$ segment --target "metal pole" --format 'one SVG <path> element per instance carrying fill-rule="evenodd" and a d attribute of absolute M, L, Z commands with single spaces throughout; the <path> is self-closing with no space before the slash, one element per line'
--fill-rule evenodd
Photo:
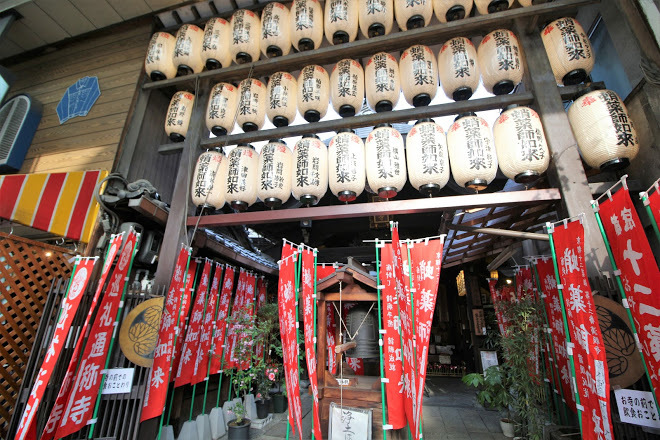
<path fill-rule="evenodd" d="M 377 238 L 375 242 L 377 285 L 378 318 L 379 330 L 379 346 L 380 364 L 381 386 L 382 420 L 383 418 L 383 440 L 387 440 L 386 425 L 387 427 L 387 409 L 386 402 L 385 385 L 384 381 L 385 377 L 384 368 L 383 345 L 383 332 L 381 305 L 381 291 L 382 287 L 380 277 L 380 267 L 379 244 Z"/>
<path fill-rule="evenodd" d="M 314 273 L 313 284 L 314 288 L 313 295 L 313 346 L 314 360 L 316 363 L 316 356 L 317 346 L 316 342 L 317 336 L 317 327 L 316 323 L 317 319 L 317 258 L 318 250 L 314 248 Z M 312 431 L 311 436 L 312 440 L 315 440 L 314 427 L 315 422 L 314 411 L 314 406 L 315 402 L 313 399 L 312 408 Z M 310 374 L 310 382 L 312 380 Z"/>
<path fill-rule="evenodd" d="M 220 303 L 219 298 L 216 298 L 216 302 L 213 317 L 213 327 L 211 337 L 211 343 L 210 350 L 208 354 L 207 371 L 206 375 L 204 396 L 202 414 L 205 414 L 205 410 L 208 393 L 210 371 L 212 362 L 213 350 L 214 352 L 213 342 L 215 339 L 215 334 L 218 308 Z M 216 265 L 216 270 L 223 270 L 223 265 Z M 218 295 L 219 297 L 221 287 L 219 287 Z M 218 389 L 218 397 L 220 392 L 220 389 Z M 222 277 L 218 278 L 222 281 Z"/>

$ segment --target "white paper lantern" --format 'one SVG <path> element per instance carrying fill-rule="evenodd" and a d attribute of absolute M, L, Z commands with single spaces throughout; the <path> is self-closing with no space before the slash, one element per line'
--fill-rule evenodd
<path fill-rule="evenodd" d="M 328 185 L 328 157 L 327 148 L 324 143 L 319 140 L 317 136 L 311 135 L 305 135 L 302 139 L 298 141 L 294 147 L 293 156 L 294 162 L 292 178 L 292 193 L 294 197 L 305 205 L 315 205 L 324 196 L 327 191 Z"/>
<path fill-rule="evenodd" d="M 541 1 L 535 0 L 518 0 L 521 6 L 526 7 L 533 6 L 531 5 L 542 3 Z"/>
<path fill-rule="evenodd" d="M 521 50 L 517 39 L 514 33 L 505 29 L 500 29 L 487 34 L 482 41 L 478 49 L 478 61 L 482 76 L 482 82 L 487 91 L 496 95 L 501 95 L 510 93 L 522 80 L 524 72 L 524 65 L 521 58 Z"/>
<path fill-rule="evenodd" d="M 328 0 L 325 2 L 324 25 L 326 38 L 330 44 L 334 45 L 355 41 L 358 31 L 358 3 L 354 0 Z"/>
<path fill-rule="evenodd" d="M 330 76 L 330 87 L 332 104 L 335 111 L 342 117 L 349 117 L 354 115 L 360 111 L 363 103 L 365 94 L 364 79 L 364 72 L 361 65 L 357 61 L 350 59 L 345 59 L 338 62 L 334 67 Z"/>
<path fill-rule="evenodd" d="M 233 59 L 238 64 L 243 64 L 259 60 L 260 50 L 260 33 L 261 29 L 259 17 L 252 11 L 240 9 L 234 12 L 230 22 L 231 32 L 231 36 L 229 49 Z"/>
<path fill-rule="evenodd" d="M 238 211 L 244 211 L 256 201 L 257 197 L 259 155 L 250 144 L 240 144 L 230 152 L 228 157 L 229 161 L 226 184 L 226 199 L 230 204 L 232 208 Z"/>
<path fill-rule="evenodd" d="M 195 206 L 218 210 L 223 207 L 225 203 L 228 166 L 228 161 L 225 155 L 219 150 L 217 151 L 206 151 L 199 156 L 192 179 L 191 197 L 192 201 Z"/>
<path fill-rule="evenodd" d="M 408 103 L 416 107 L 428 105 L 435 96 L 438 88 L 438 70 L 435 56 L 428 46 L 420 45 L 414 45 L 404 51 L 399 62 L 399 69 L 401 77 L 401 87 L 405 98 Z"/>
<path fill-rule="evenodd" d="M 257 194 L 258 198 L 262 200 L 266 206 L 272 209 L 278 208 L 288 200 L 291 194 L 292 168 L 293 170 L 292 153 L 282 140 L 272 140 L 262 148 L 259 160 L 258 174 L 259 178 L 259 184 Z"/>
<path fill-rule="evenodd" d="M 445 134 L 442 128 L 431 119 L 420 119 L 406 136 L 406 150 L 408 175 L 411 185 L 427 196 L 436 196 L 447 183 L 450 176 L 450 168 Z"/>
<path fill-rule="evenodd" d="M 145 70 L 152 80 L 156 81 L 175 78 L 177 70 L 172 59 L 176 38 L 170 34 L 165 32 L 157 32 L 152 35 L 145 60 Z"/>
<path fill-rule="evenodd" d="M 226 20 L 222 18 L 212 18 L 207 21 L 204 30 L 204 34 L 201 54 L 202 60 L 205 64 L 206 68 L 210 70 L 227 67 L 231 64 L 232 59 L 232 55 L 229 50 L 231 34 L 231 30 L 230 23 Z"/>
<path fill-rule="evenodd" d="M 446 42 L 442 47 L 438 56 L 438 66 L 441 85 L 447 97 L 456 101 L 466 100 L 470 98 L 477 88 L 480 80 L 480 71 L 478 66 L 476 49 L 471 41 L 464 37 L 457 37 Z"/>
<path fill-rule="evenodd" d="M 558 85 L 574 85 L 584 82 L 593 69 L 595 61 L 593 49 L 587 35 L 579 23 L 572 18 L 566 17 L 554 21 L 545 27 L 541 34 L 542 40 L 553 72 Z"/>
<path fill-rule="evenodd" d="M 365 142 L 366 164 L 366 170 L 369 187 L 378 192 L 379 197 L 386 199 L 396 196 L 402 189 L 407 179 L 406 164 L 403 139 L 400 133 L 388 124 L 380 124 L 369 134 Z"/>
<path fill-rule="evenodd" d="M 299 112 L 303 115 L 304 119 L 309 122 L 317 122 L 326 115 L 329 104 L 330 79 L 328 74 L 324 68 L 318 65 L 310 65 L 303 68 L 298 78 L 298 84 L 297 104 Z"/>
<path fill-rule="evenodd" d="M 166 133 L 173 142 L 183 142 L 187 133 L 195 98 L 194 94 L 185 91 L 181 91 L 174 94 L 169 104 L 165 121 L 165 129 Z"/>
<path fill-rule="evenodd" d="M 177 69 L 177 75 L 186 75 L 194 73 L 199 73 L 203 70 L 204 64 L 201 56 L 201 52 L 204 36 L 204 31 L 195 25 L 185 24 L 177 31 L 176 40 L 173 57 L 173 62 Z"/>
<path fill-rule="evenodd" d="M 329 179 L 329 184 L 331 192 L 341 201 L 347 203 L 353 201 L 363 192 L 366 178 L 365 159 L 365 149 L 362 141 L 351 129 L 343 129 L 338 132 L 338 134 L 331 139 L 328 149 Z"/>
<path fill-rule="evenodd" d="M 281 56 L 289 54 L 291 47 L 291 43 L 290 16 L 288 8 L 279 2 L 274 2 L 266 5 L 262 12 L 261 21 L 261 41 L 260 46 L 263 54 L 270 58 Z"/>
<path fill-rule="evenodd" d="M 370 38 L 389 34 L 392 30 L 394 18 L 393 13 L 393 0 L 358 0 L 359 9 L 358 12 L 360 30 L 365 37 Z"/>
<path fill-rule="evenodd" d="M 405 0 L 394 0 L 394 8 L 396 20 L 399 27 L 402 31 L 413 29 L 421 28 L 429 24 L 433 15 L 433 5 L 431 0 L 419 0 L 415 1 Z"/>
<path fill-rule="evenodd" d="M 206 126 L 215 136 L 222 136 L 232 131 L 236 115 L 238 100 L 238 88 L 231 84 L 227 83 L 218 83 L 213 87 L 209 96 L 209 100 L 206 113 Z"/>
<path fill-rule="evenodd" d="M 590 167 L 608 171 L 625 168 L 631 160 L 635 158 L 639 150 L 639 140 L 632 120 L 624 103 L 616 93 L 610 90 L 595 90 L 577 99 L 568 110 L 568 116 L 571 127 L 577 141 L 581 156 Z"/>
<path fill-rule="evenodd" d="M 244 79 L 239 85 L 238 93 L 239 93 L 238 113 L 236 121 L 241 128 L 246 132 L 260 130 L 265 122 L 265 118 L 267 101 L 267 92 L 266 87 L 261 81 L 254 79 Z"/>
<path fill-rule="evenodd" d="M 532 184 L 547 170 L 550 160 L 550 156 L 541 121 L 538 114 L 533 110 L 527 107 L 513 107 L 504 111 L 496 121 L 493 128 L 494 140 L 500 169 L 505 176 L 519 183 Z"/>
<path fill-rule="evenodd" d="M 492 13 L 504 11 L 510 8 L 513 3 L 513 0 L 474 0 L 475 5 L 478 11 L 482 15 L 486 15 Z"/>
<path fill-rule="evenodd" d="M 444 23 L 462 19 L 469 16 L 473 7 L 473 0 L 433 0 L 434 11 L 436 16 L 441 23 Z"/>
<path fill-rule="evenodd" d="M 451 127 L 447 135 L 447 142 L 452 176 L 458 185 L 478 191 L 484 190 L 496 177 L 498 166 L 497 158 L 490 130 L 486 121 L 472 113 L 459 116 Z"/>
<path fill-rule="evenodd" d="M 277 72 L 270 77 L 267 88 L 268 103 L 266 111 L 268 119 L 277 127 L 287 126 L 296 119 L 297 109 L 297 83 L 294 77 L 288 72 Z"/>
<path fill-rule="evenodd" d="M 294 47 L 299 51 L 306 51 L 319 48 L 323 39 L 323 12 L 319 0 L 294 0 L 291 7 L 291 17 L 290 21 L 291 25 L 291 39 Z"/>
<path fill-rule="evenodd" d="M 392 55 L 384 52 L 380 52 L 372 56 L 369 60 L 365 68 L 365 86 L 367 102 L 371 108 L 377 112 L 390 111 L 395 107 L 398 102 L 401 90 L 400 83 L 400 75 L 398 63 Z"/>

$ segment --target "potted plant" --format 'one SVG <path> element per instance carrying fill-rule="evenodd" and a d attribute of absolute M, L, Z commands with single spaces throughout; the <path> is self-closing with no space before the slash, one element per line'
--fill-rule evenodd
<path fill-rule="evenodd" d="M 250 429 L 251 421 L 245 417 L 246 413 L 246 410 L 242 402 L 236 402 L 230 411 L 237 418 L 227 423 L 227 428 L 228 440 L 235 440 L 250 439 Z"/>
<path fill-rule="evenodd" d="M 268 416 L 270 403 L 270 395 L 269 393 L 275 379 L 275 373 L 269 370 L 273 369 L 268 367 L 265 362 L 261 361 L 255 368 L 255 372 L 256 398 L 257 414 L 260 420 Z"/>
<path fill-rule="evenodd" d="M 462 379 L 465 384 L 479 388 L 480 390 L 477 394 L 477 400 L 482 406 L 492 408 L 498 411 L 505 416 L 501 418 L 500 423 L 504 435 L 508 437 L 514 437 L 514 423 L 511 417 L 510 409 L 513 399 L 509 391 L 510 387 L 508 380 L 503 367 L 497 366 L 491 366 L 483 374 L 477 373 L 466 374 Z"/>

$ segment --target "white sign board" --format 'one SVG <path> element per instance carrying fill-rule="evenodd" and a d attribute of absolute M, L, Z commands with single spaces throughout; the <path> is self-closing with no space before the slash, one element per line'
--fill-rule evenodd
<path fill-rule="evenodd" d="M 654 399 L 651 392 L 640 391 L 625 389 L 614 390 L 616 402 L 618 408 L 621 422 L 656 428 L 660 428 L 660 418 L 657 412 Z"/>
<path fill-rule="evenodd" d="M 132 387 L 134 372 L 135 368 L 117 368 L 113 369 L 105 370 L 106 378 L 103 387 L 102 394 L 117 394 L 130 393 Z"/>
<path fill-rule="evenodd" d="M 329 440 L 371 440 L 372 436 L 372 409 L 366 409 L 347 407 L 342 407 L 333 402 L 330 405 L 329 432 Z"/>
<path fill-rule="evenodd" d="M 482 368 L 484 372 L 491 366 L 497 366 L 498 364 L 497 351 L 490 351 L 482 350 L 480 353 L 481 356 Z"/>

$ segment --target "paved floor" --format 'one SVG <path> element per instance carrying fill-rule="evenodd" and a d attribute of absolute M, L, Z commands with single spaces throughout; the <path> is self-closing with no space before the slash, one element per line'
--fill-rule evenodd
<path fill-rule="evenodd" d="M 494 411 L 487 411 L 477 403 L 474 389 L 467 388 L 458 378 L 451 378 L 429 377 L 427 383 L 430 392 L 428 397 L 424 398 L 423 408 L 424 428 L 424 439 L 433 440 L 503 440 L 508 438 L 502 435 L 499 423 L 499 414 Z M 262 430 L 251 429 L 251 439 L 270 440 L 286 438 L 286 413 L 274 415 L 274 420 Z M 311 398 L 307 393 L 303 393 L 302 404 L 304 439 L 310 438 L 311 428 Z"/>

